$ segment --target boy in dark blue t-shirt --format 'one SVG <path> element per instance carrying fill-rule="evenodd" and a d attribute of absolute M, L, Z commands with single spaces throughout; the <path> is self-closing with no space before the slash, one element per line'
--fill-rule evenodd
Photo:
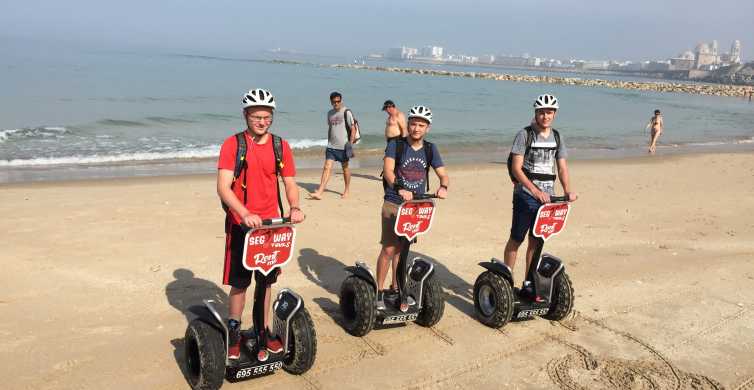
<path fill-rule="evenodd" d="M 382 246 L 377 263 L 378 309 L 384 308 L 381 293 L 388 270 L 388 264 L 392 263 L 392 276 L 391 290 L 397 290 L 398 286 L 396 273 L 401 250 L 400 238 L 393 232 L 398 208 L 402 202 L 412 200 L 414 195 L 425 194 L 428 168 L 432 167 L 440 180 L 440 186 L 436 192 L 437 196 L 442 199 L 446 198 L 448 189 L 449 179 L 438 150 L 435 145 L 423 140 L 431 126 L 432 118 L 431 110 L 427 107 L 421 106 L 415 106 L 409 111 L 408 120 L 408 136 L 404 139 L 393 140 L 389 142 L 385 153 L 383 170 L 385 182 L 385 192 L 381 215 L 381 242 Z M 398 149 L 402 149 L 401 156 L 398 156 Z M 431 156 L 431 161 L 427 161 L 427 155 Z M 431 148 L 428 152 L 425 147 Z"/>

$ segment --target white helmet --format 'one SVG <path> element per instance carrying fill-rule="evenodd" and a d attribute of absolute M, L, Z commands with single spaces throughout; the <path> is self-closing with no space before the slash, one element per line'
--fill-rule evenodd
<path fill-rule="evenodd" d="M 411 108 L 409 112 L 408 119 L 415 118 L 421 118 L 428 121 L 431 125 L 432 121 L 432 113 L 429 107 L 419 105 Z"/>
<path fill-rule="evenodd" d="M 248 107 L 260 106 L 269 107 L 275 110 L 276 106 L 273 95 L 267 90 L 258 88 L 248 91 L 242 98 L 242 108 L 244 109 Z"/>
<path fill-rule="evenodd" d="M 533 105 L 535 110 L 539 109 L 548 108 L 558 110 L 559 106 L 557 98 L 553 95 L 547 94 L 542 95 L 538 96 Z"/>

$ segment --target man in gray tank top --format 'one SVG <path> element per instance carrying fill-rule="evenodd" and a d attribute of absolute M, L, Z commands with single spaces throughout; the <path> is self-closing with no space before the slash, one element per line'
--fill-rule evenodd
<path fill-rule="evenodd" d="M 332 92 L 330 95 L 330 101 L 333 108 L 327 112 L 328 138 L 328 143 L 325 154 L 326 157 L 321 178 L 321 183 L 315 192 L 311 193 L 311 198 L 319 200 L 321 199 L 331 175 L 332 166 L 334 161 L 340 162 L 342 167 L 345 185 L 341 198 L 346 198 L 349 193 L 351 174 L 349 167 L 349 160 L 353 154 L 348 152 L 355 139 L 355 131 L 351 131 L 349 136 L 346 124 L 347 122 L 350 129 L 354 129 L 354 120 L 353 115 L 350 110 L 346 108 L 342 101 L 342 95 L 338 92 Z"/>

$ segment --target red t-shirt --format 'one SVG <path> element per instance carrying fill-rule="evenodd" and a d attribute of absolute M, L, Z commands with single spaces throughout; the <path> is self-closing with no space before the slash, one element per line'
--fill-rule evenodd
<path fill-rule="evenodd" d="M 247 188 L 247 199 L 244 206 L 253 214 L 257 214 L 263 219 L 279 217 L 275 163 L 272 136 L 270 135 L 264 144 L 256 144 L 249 135 L 248 132 L 244 132 L 247 146 L 246 158 L 247 164 L 247 169 L 241 173 L 233 187 L 234 193 L 240 201 L 244 204 L 244 193 L 241 183 L 245 180 Z M 221 148 L 218 163 L 218 169 L 234 171 L 238 146 L 235 134 L 225 140 Z M 293 155 L 287 142 L 283 139 L 282 143 L 283 151 L 283 167 L 280 172 L 283 177 L 294 177 L 296 172 Z M 240 224 L 241 220 L 235 212 L 231 211 L 233 223 Z M 280 185 L 281 197 L 285 199 L 284 186 Z"/>

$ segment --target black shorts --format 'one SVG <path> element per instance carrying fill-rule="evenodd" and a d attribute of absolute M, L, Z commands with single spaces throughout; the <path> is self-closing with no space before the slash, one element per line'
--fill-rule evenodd
<path fill-rule="evenodd" d="M 263 283 L 267 286 L 275 283 L 280 272 L 278 267 L 267 275 L 259 271 L 254 272 L 248 270 L 243 266 L 242 259 L 243 255 L 245 234 L 240 225 L 230 224 L 230 227 L 226 233 L 226 240 L 225 263 L 223 277 L 223 284 L 228 285 L 240 289 L 246 289 L 251 283 L 252 274 L 255 273 L 255 280 L 258 285 Z"/>
<path fill-rule="evenodd" d="M 531 235 L 534 222 L 541 203 L 529 194 L 520 191 L 513 194 L 513 208 L 511 232 L 510 237 L 517 242 L 523 242 L 527 232 Z"/>

